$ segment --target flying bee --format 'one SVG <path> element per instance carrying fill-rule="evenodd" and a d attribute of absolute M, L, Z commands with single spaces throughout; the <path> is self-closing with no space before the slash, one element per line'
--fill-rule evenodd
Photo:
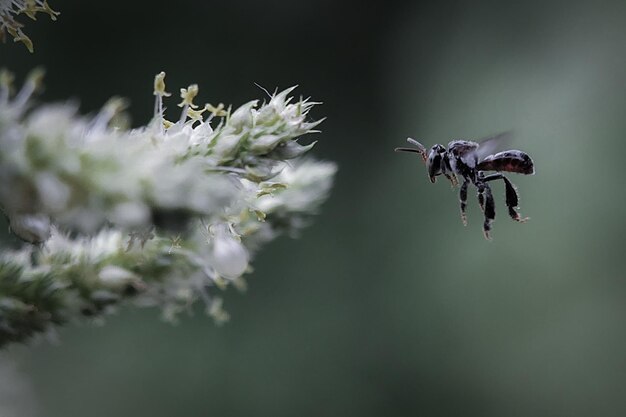
<path fill-rule="evenodd" d="M 399 147 L 394 150 L 398 152 L 410 152 L 419 154 L 427 166 L 428 176 L 431 182 L 435 183 L 437 176 L 442 175 L 446 177 L 454 187 L 459 184 L 458 175 L 462 180 L 459 193 L 462 224 L 467 225 L 466 210 L 468 185 L 473 184 L 477 189 L 479 205 L 484 214 L 483 232 L 486 239 L 491 240 L 491 224 L 495 218 L 495 204 L 491 189 L 488 183 L 495 180 L 503 180 L 505 187 L 505 199 L 510 217 L 517 222 L 525 222 L 529 218 L 522 218 L 517 210 L 519 198 L 515 187 L 502 172 L 509 172 L 530 175 L 535 173 L 533 161 L 527 153 L 517 150 L 509 150 L 493 154 L 497 145 L 508 137 L 509 133 L 503 133 L 478 142 L 463 140 L 454 140 L 448 143 L 447 148 L 440 144 L 436 144 L 428 150 L 420 143 L 410 137 L 406 140 L 415 147 Z M 496 171 L 487 175 L 484 171 Z"/>

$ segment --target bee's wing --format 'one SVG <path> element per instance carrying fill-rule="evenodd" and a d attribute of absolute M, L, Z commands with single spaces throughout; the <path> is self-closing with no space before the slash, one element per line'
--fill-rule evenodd
<path fill-rule="evenodd" d="M 478 161 L 483 160 L 486 156 L 491 155 L 495 153 L 500 150 L 504 150 L 512 141 L 513 135 L 512 131 L 504 131 L 506 132 L 499 133 L 495 135 L 484 138 L 478 141 L 479 142 L 479 146 L 475 153 Z"/>

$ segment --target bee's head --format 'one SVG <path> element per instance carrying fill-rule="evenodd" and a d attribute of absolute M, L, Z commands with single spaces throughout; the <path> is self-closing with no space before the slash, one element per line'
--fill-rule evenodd
<path fill-rule="evenodd" d="M 442 172 L 441 168 L 443 156 L 446 152 L 446 148 L 440 144 L 436 144 L 432 146 L 428 153 L 428 157 L 426 161 L 427 166 L 428 170 L 428 174 L 431 182 L 434 183 L 436 180 L 436 176 L 441 174 Z"/>

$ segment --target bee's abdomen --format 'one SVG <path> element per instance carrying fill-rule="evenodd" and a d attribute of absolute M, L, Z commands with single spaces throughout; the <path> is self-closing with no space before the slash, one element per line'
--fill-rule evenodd
<path fill-rule="evenodd" d="M 518 150 L 509 150 L 488 156 L 477 165 L 476 169 L 483 171 L 501 171 L 519 173 L 528 175 L 535 173 L 533 161 L 528 154 Z"/>

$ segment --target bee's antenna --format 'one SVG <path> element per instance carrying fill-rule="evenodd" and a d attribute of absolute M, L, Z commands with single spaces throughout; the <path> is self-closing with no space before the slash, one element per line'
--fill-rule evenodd
<path fill-rule="evenodd" d="M 398 147 L 394 149 L 394 151 L 399 152 L 410 152 L 422 154 L 422 151 L 418 149 L 412 148 L 400 147 Z"/>
<path fill-rule="evenodd" d="M 396 153 L 397 152 L 406 152 L 417 153 L 421 155 L 421 156 L 425 163 L 427 159 L 427 150 L 422 144 L 415 140 L 411 138 L 407 138 L 407 142 L 415 146 L 417 148 L 399 147 L 395 148 Z"/>
<path fill-rule="evenodd" d="M 424 146 L 420 143 L 414 139 L 412 138 L 407 138 L 407 142 L 408 142 L 420 148 L 424 148 Z"/>

